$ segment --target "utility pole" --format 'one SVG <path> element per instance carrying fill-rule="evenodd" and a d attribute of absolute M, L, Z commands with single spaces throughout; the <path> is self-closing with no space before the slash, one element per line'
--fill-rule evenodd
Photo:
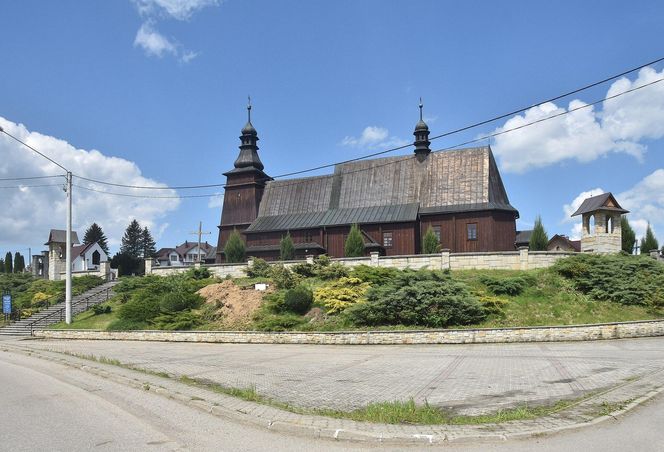
<path fill-rule="evenodd" d="M 202 229 L 202 223 L 203 222 L 199 221 L 199 226 L 198 231 L 191 232 L 190 234 L 197 235 L 198 237 L 198 261 L 200 264 L 201 260 L 201 239 L 202 235 L 208 235 L 212 233 L 210 232 L 203 232 Z"/>
<path fill-rule="evenodd" d="M 72 320 L 72 264 L 71 260 L 72 236 L 72 173 L 68 170 L 66 174 L 67 214 L 66 245 L 66 275 L 65 298 L 65 320 L 66 324 L 71 324 Z"/>

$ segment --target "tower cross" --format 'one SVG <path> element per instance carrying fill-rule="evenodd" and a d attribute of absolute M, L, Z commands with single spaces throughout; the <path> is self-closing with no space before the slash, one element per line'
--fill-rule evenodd
<path fill-rule="evenodd" d="M 212 233 L 210 232 L 203 232 L 202 229 L 202 223 L 203 222 L 199 221 L 199 227 L 197 231 L 191 232 L 190 233 L 190 234 L 199 236 L 198 237 L 198 261 L 200 264 L 201 260 L 201 241 L 202 235 L 208 235 Z"/>

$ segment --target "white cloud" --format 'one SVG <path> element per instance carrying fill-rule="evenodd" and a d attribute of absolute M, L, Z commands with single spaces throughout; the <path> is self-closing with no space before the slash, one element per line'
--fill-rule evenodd
<path fill-rule="evenodd" d="M 146 22 L 139 29 L 135 38 L 134 45 L 135 46 L 143 48 L 147 55 L 161 58 L 166 54 L 178 55 L 179 51 L 178 49 L 179 45 L 173 42 L 155 30 L 151 24 Z"/>
<path fill-rule="evenodd" d="M 648 175 L 630 189 L 615 195 L 617 200 L 623 208 L 630 211 L 628 218 L 631 226 L 634 230 L 638 239 L 644 236 L 649 222 L 656 236 L 658 231 L 664 233 L 664 169 L 660 168 Z M 592 190 L 582 192 L 570 203 L 563 206 L 564 215 L 563 222 L 575 222 L 571 229 L 570 238 L 579 239 L 581 235 L 581 223 L 579 217 L 570 218 L 571 214 L 578 208 L 582 201 L 588 197 L 604 193 L 600 187 Z"/>
<path fill-rule="evenodd" d="M 45 187 L 29 187 L 30 185 L 63 184 L 64 178 L 20 182 L 0 182 L 0 186 L 22 185 L 21 189 L 0 189 L 0 244 L 10 246 L 44 244 L 51 228 L 64 229 L 66 221 L 66 199 L 61 186 Z M 134 218 L 160 235 L 166 227 L 161 222 L 167 213 L 176 210 L 179 205 L 179 199 L 153 199 L 112 196 L 83 189 L 75 186 L 73 190 L 73 225 L 81 237 L 87 227 L 93 222 L 100 224 L 108 237 L 110 246 L 117 247 L 128 223 Z M 142 176 L 141 171 L 135 163 L 121 158 L 107 156 L 96 150 L 79 149 L 60 139 L 28 130 L 23 124 L 17 124 L 0 117 L 0 124 L 7 132 L 32 146 L 57 161 L 77 175 L 122 184 L 150 186 L 166 186 L 156 181 Z M 3 134 L 0 134 L 0 178 L 63 174 L 61 169 Z M 113 188 L 74 178 L 74 184 L 99 190 L 139 195 L 147 194 L 145 190 Z M 148 195 L 169 196 L 177 194 L 171 190 L 150 191 Z"/>
<path fill-rule="evenodd" d="M 517 173 L 566 161 L 588 162 L 611 153 L 626 153 L 640 160 L 647 147 L 642 141 L 648 139 L 657 139 L 664 136 L 664 81 L 604 102 L 600 112 L 591 107 L 577 110 L 563 116 L 497 136 L 493 148 L 504 170 Z M 522 114 L 512 117 L 493 132 L 500 132 L 586 105 L 581 100 L 572 100 L 566 108 L 550 102 L 531 108 Z M 660 72 L 650 68 L 643 68 L 633 82 L 624 77 L 613 83 L 607 93 L 607 97 L 664 78 L 664 69 Z"/>
<path fill-rule="evenodd" d="M 134 3 L 142 16 L 152 17 L 157 16 L 166 16 L 180 21 L 189 20 L 193 14 L 202 9 L 209 6 L 215 6 L 219 4 L 220 0 L 134 0 Z"/>
<path fill-rule="evenodd" d="M 390 136 L 388 129 L 376 126 L 369 126 L 364 129 L 359 137 L 350 136 L 346 136 L 341 142 L 342 145 L 346 146 L 369 149 L 386 148 L 401 146 L 410 143 L 395 136 Z"/>
<path fill-rule="evenodd" d="M 137 32 L 134 42 L 134 47 L 141 47 L 148 56 L 162 57 L 168 54 L 176 57 L 181 63 L 188 63 L 200 54 L 197 52 L 185 49 L 178 41 L 172 38 L 168 38 L 156 30 L 155 25 L 158 20 L 165 19 L 172 19 L 180 21 L 187 21 L 196 13 L 202 9 L 211 6 L 216 6 L 220 4 L 220 0 L 133 0 L 139 14 L 146 19 Z"/>
<path fill-rule="evenodd" d="M 208 207 L 212 209 L 218 209 L 222 207 L 223 205 L 223 193 L 216 193 L 215 196 L 211 196 L 209 199 L 208 203 Z"/>

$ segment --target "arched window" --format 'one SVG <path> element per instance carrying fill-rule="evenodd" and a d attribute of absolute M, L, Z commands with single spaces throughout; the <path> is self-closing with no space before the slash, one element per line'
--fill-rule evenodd
<path fill-rule="evenodd" d="M 95 265 L 99 265 L 100 263 L 100 255 L 99 251 L 95 250 L 92 255 L 92 264 Z"/>
<path fill-rule="evenodd" d="M 588 220 L 588 231 L 590 235 L 594 235 L 595 233 L 595 216 L 591 214 Z"/>
<path fill-rule="evenodd" d="M 613 223 L 613 218 L 611 215 L 607 215 L 606 218 L 606 227 L 605 232 L 608 233 L 613 233 L 614 224 Z"/>

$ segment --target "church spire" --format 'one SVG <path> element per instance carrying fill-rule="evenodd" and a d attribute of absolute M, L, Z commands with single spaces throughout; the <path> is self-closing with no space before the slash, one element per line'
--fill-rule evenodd
<path fill-rule="evenodd" d="M 241 131 L 240 141 L 241 139 L 240 153 L 234 164 L 235 168 L 254 168 L 262 171 L 264 167 L 258 155 L 258 150 L 257 141 L 259 140 L 256 129 L 254 127 L 251 122 L 251 112 L 252 106 L 250 97 L 248 97 L 247 111 L 248 121 Z"/>
<path fill-rule="evenodd" d="M 430 143 L 428 138 L 430 133 L 427 124 L 423 120 L 423 107 L 422 98 L 420 97 L 419 107 L 420 113 L 420 119 L 416 125 L 414 133 L 415 139 L 414 143 L 415 147 L 415 154 L 422 157 L 426 157 L 431 151 L 429 147 Z"/>

